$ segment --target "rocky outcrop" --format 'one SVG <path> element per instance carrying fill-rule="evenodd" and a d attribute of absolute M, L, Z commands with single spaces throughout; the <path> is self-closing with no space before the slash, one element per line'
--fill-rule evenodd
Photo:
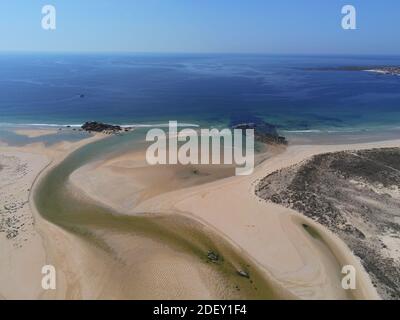
<path fill-rule="evenodd" d="M 207 254 L 207 257 L 209 261 L 214 262 L 218 262 L 220 258 L 218 253 L 214 252 L 210 250 L 209 250 Z"/>
<path fill-rule="evenodd" d="M 242 129 L 240 130 L 253 129 L 254 133 L 255 140 L 263 143 L 272 144 L 278 144 L 285 145 L 288 143 L 285 137 L 279 135 L 277 131 L 275 126 L 272 125 L 265 122 L 254 122 L 250 123 L 235 124 L 232 128 L 235 129 Z"/>
<path fill-rule="evenodd" d="M 117 125 L 105 124 L 106 123 L 97 122 L 93 121 L 95 122 L 85 122 L 82 126 L 81 128 L 86 131 L 91 132 L 104 132 L 117 133 L 121 131 L 123 131 L 122 130 L 121 126 Z"/>

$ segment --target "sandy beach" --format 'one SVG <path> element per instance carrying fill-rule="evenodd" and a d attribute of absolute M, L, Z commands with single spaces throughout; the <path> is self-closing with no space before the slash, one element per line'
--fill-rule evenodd
<path fill-rule="evenodd" d="M 349 264 L 356 266 L 358 276 L 357 289 L 352 292 L 350 298 L 367 299 L 377 299 L 378 296 L 369 279 L 359 262 L 351 253 L 343 242 L 326 229 L 294 211 L 274 204 L 263 202 L 254 195 L 254 187 L 258 180 L 269 173 L 294 164 L 304 160 L 315 154 L 350 149 L 367 149 L 375 147 L 394 146 L 399 146 L 400 141 L 385 141 L 387 142 L 347 145 L 311 146 L 296 146 L 290 147 L 283 153 L 271 158 L 263 163 L 251 177 L 240 178 L 234 177 L 196 188 L 172 193 L 153 199 L 141 204 L 136 211 L 169 212 L 178 211 L 192 216 L 216 228 L 229 239 L 238 245 L 258 262 L 267 273 L 298 297 L 309 299 L 342 299 L 349 298 L 340 285 L 339 279 L 341 266 Z M 323 238 L 325 244 L 321 249 L 321 243 L 316 244 L 302 228 L 303 223 L 313 226 Z"/>
<path fill-rule="evenodd" d="M 46 221 L 36 212 L 32 202 L 33 186 L 41 174 L 59 162 L 74 150 L 88 143 L 98 140 L 102 136 L 98 135 L 75 143 L 62 142 L 47 148 L 41 143 L 37 143 L 20 147 L 9 146 L 5 144 L 0 147 L 0 171 L 1 181 L 0 190 L 1 194 L 0 245 L 2 256 L 0 263 L 0 299 L 35 299 L 62 298 L 61 291 L 44 291 L 41 286 L 42 277 L 41 268 L 52 261 L 51 252 L 52 245 L 46 246 L 46 239 L 50 239 L 62 241 L 66 245 L 72 241 L 71 237 Z M 80 243 L 76 248 L 77 252 L 85 245 Z M 35 133 L 33 129 L 34 136 L 40 136 L 42 132 Z"/>
<path fill-rule="evenodd" d="M 282 286 L 289 289 L 294 296 L 307 299 L 344 299 L 348 298 L 367 299 L 375 299 L 379 298 L 368 276 L 356 257 L 352 254 L 345 244 L 327 229 L 293 210 L 287 209 L 273 204 L 261 202 L 254 194 L 254 187 L 257 181 L 269 173 L 302 161 L 316 154 L 349 149 L 367 149 L 375 147 L 399 146 L 400 141 L 391 141 L 346 145 L 329 145 L 293 146 L 267 160 L 249 177 L 232 177 L 202 185 L 157 195 L 141 201 L 133 201 L 139 205 L 122 204 L 119 190 L 135 190 L 126 199 L 134 199 L 137 194 L 137 181 L 141 181 L 140 174 L 136 174 L 127 168 L 127 163 L 133 163 L 139 156 L 125 155 L 123 164 L 120 159 L 114 159 L 111 166 L 109 161 L 80 169 L 72 175 L 71 182 L 92 198 L 118 210 L 133 215 L 143 212 L 149 212 L 167 214 L 179 213 L 192 218 L 211 227 L 253 258 L 265 272 L 266 277 L 276 280 Z M 341 267 L 348 264 L 355 265 L 358 276 L 357 289 L 348 294 L 341 287 Z M 302 228 L 303 223 L 314 227 L 322 237 L 323 243 L 314 240 Z M 121 173 L 130 177 L 127 181 L 116 178 Z M 109 184 L 102 179 L 108 179 Z"/>
<path fill-rule="evenodd" d="M 263 201 L 255 195 L 255 185 L 269 173 L 298 163 L 316 154 L 344 150 L 357 150 L 378 147 L 400 147 L 400 140 L 346 145 L 294 145 L 282 150 L 272 150 L 251 176 L 232 176 L 232 167 L 214 171 L 209 167 L 189 168 L 174 166 L 149 168 L 145 162 L 143 149 L 89 163 L 73 172 L 68 179 L 68 189 L 76 196 L 131 217 L 149 215 L 159 216 L 172 235 L 186 225 L 190 239 L 192 230 L 202 230 L 212 238 L 216 236 L 223 238 L 244 260 L 256 268 L 261 277 L 266 280 L 274 293 L 273 297 L 281 299 L 380 299 L 361 263 L 341 240 L 326 228 L 294 210 Z M 2 220 L 0 236 L 0 244 L 5 257 L 0 264 L 0 297 L 4 299 L 46 299 L 51 298 L 64 299 L 128 299 L 177 299 L 240 298 L 247 289 L 248 282 L 242 284 L 240 276 L 232 279 L 241 283 L 236 289 L 222 284 L 232 278 L 222 278 L 216 270 L 187 251 L 163 244 L 147 235 L 110 232 L 106 226 L 95 228 L 94 236 L 104 239 L 112 251 L 108 252 L 78 236 L 44 219 L 37 211 L 32 196 L 41 178 L 74 150 L 103 137 L 99 135 L 76 142 L 64 142 L 48 147 L 38 144 L 21 147 L 1 146 L 1 174 L 8 178 L 1 187 L 2 197 L 1 207 L 22 203 L 28 203 L 6 214 L 17 216 L 19 221 L 10 226 Z M 40 286 L 42 276 L 41 266 L 52 263 L 57 269 L 57 291 L 43 291 Z M 341 267 L 348 264 L 354 265 L 357 271 L 357 290 L 346 291 L 341 288 Z M 315 239 L 303 228 L 304 223 L 318 232 L 320 239 Z M 10 238 L 15 230 L 19 230 L 17 236 Z"/>

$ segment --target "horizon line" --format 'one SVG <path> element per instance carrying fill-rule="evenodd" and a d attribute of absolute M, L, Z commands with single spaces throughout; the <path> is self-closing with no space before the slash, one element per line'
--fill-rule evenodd
<path fill-rule="evenodd" d="M 83 54 L 110 54 L 141 55 L 250 55 L 259 56 L 263 55 L 278 56 L 391 56 L 395 57 L 400 56 L 400 53 L 339 53 L 341 52 L 333 53 L 287 53 L 283 52 L 279 53 L 267 52 L 202 52 L 180 51 L 128 51 L 120 50 L 122 51 L 110 50 L 111 51 L 101 50 L 97 51 L 93 50 L 69 50 L 65 51 L 59 50 L 49 50 L 45 51 L 33 50 L 0 50 L 0 54 Z"/>

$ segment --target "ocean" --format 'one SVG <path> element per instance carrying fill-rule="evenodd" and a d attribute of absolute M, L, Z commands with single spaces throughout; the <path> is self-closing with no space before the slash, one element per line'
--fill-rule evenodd
<path fill-rule="evenodd" d="M 249 121 L 256 118 L 277 126 L 279 131 L 304 132 L 328 132 L 379 129 L 391 129 L 400 127 L 400 77 L 393 75 L 381 75 L 363 71 L 332 70 L 333 68 L 347 66 L 400 65 L 400 57 L 388 56 L 312 56 L 184 54 L 4 54 L 0 54 L 0 122 L 2 126 L 27 125 L 78 125 L 90 120 L 126 125 L 161 124 L 175 119 L 182 123 L 221 127 L 226 126 L 233 121 Z"/>

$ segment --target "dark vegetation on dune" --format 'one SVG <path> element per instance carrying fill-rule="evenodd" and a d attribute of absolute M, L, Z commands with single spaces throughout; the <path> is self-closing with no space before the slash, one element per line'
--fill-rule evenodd
<path fill-rule="evenodd" d="M 386 299 L 400 299 L 400 263 L 398 258 L 400 246 L 400 148 L 386 148 L 357 151 L 347 151 L 317 155 L 299 164 L 273 173 L 261 180 L 256 190 L 257 195 L 264 199 L 296 210 L 324 225 L 339 236 L 361 260 L 379 294 Z"/>

